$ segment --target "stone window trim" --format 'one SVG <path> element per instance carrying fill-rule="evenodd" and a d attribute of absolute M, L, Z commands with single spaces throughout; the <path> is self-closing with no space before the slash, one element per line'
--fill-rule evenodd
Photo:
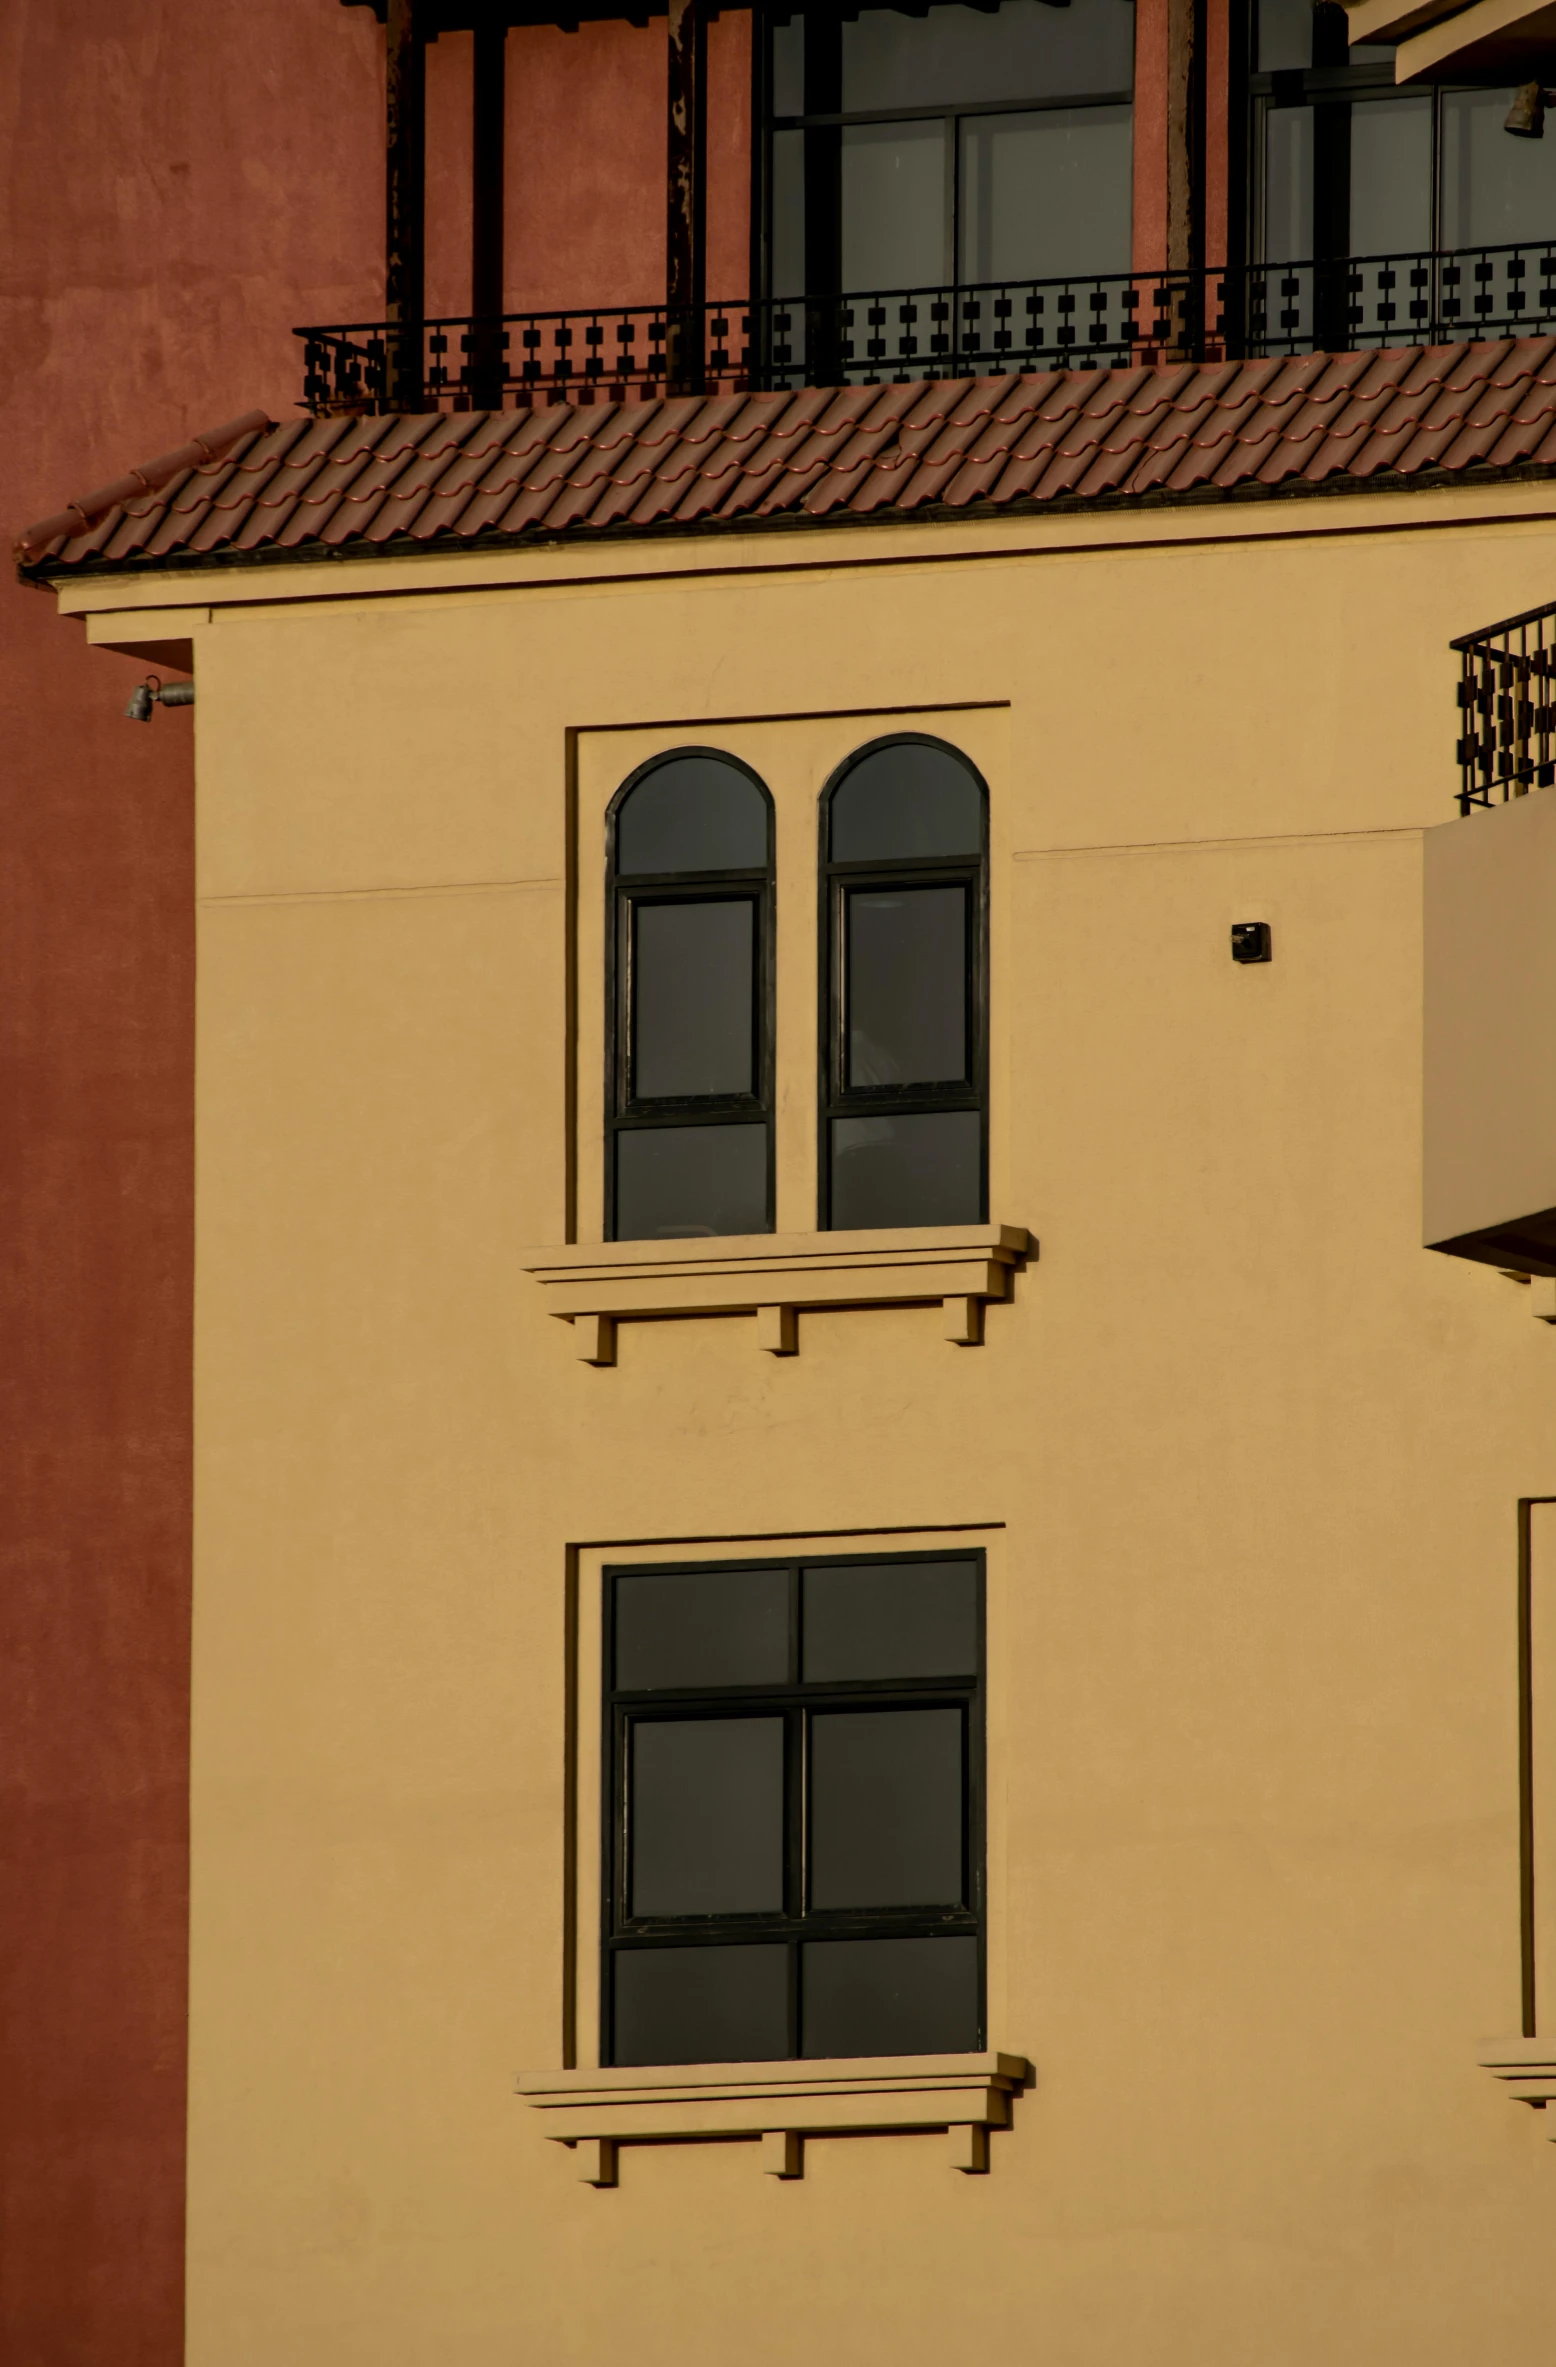
<path fill-rule="evenodd" d="M 591 1365 L 615 1364 L 617 1325 L 624 1321 L 703 1316 L 755 1315 L 757 1347 L 779 1356 L 797 1353 L 801 1310 L 939 1303 L 944 1338 L 960 1346 L 982 1344 L 984 1307 L 1011 1299 L 1013 1280 L 1037 1254 L 1038 1244 L 1024 1226 L 987 1224 L 780 1235 L 725 1236 L 691 1240 L 602 1242 L 532 1248 L 521 1255 L 548 1315 L 573 1324 L 576 1355 Z"/>
<path fill-rule="evenodd" d="M 1012 2097 L 1033 2081 L 1032 2064 L 1023 2056 L 996 2050 L 970 2054 L 520 2072 L 516 2091 L 539 2116 L 542 2135 L 575 2151 L 579 2180 L 598 2187 L 615 2186 L 621 2144 L 744 2140 L 757 2143 L 759 2169 L 782 2179 L 803 2176 L 803 2140 L 808 2136 L 938 2132 L 947 2136 L 949 2166 L 965 2174 L 984 2174 L 989 2166 L 989 2132 L 1010 2128 Z"/>

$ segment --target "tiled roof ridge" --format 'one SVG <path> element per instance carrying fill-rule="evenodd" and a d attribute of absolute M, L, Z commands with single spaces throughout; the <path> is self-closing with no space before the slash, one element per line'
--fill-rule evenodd
<path fill-rule="evenodd" d="M 802 515 L 902 515 L 935 507 L 1203 490 L 1556 460 L 1556 336 L 1361 352 L 1002 376 L 487 412 L 299 419 L 277 428 L 257 412 L 187 444 L 24 533 L 17 550 L 25 568 L 164 558 L 175 552 L 381 544 L 385 541 Z"/>
<path fill-rule="evenodd" d="M 862 464 L 885 473 L 916 465 L 925 455 L 904 446 L 903 434 L 917 428 L 932 438 L 951 424 L 964 429 L 976 425 L 1097 420 L 1099 432 L 1079 443 L 1066 443 L 1066 457 L 1083 458 L 1089 452 L 1125 452 L 1131 446 L 1115 438 L 1121 417 L 1204 419 L 1207 412 L 1240 413 L 1244 419 L 1259 407 L 1290 413 L 1295 403 L 1311 407 L 1386 403 L 1407 391 L 1396 382 L 1369 388 L 1351 381 L 1330 388 L 1289 386 L 1272 393 L 1269 383 L 1292 367 L 1290 361 L 1272 357 L 1260 364 L 1268 373 L 1265 385 L 1250 388 L 1235 402 L 1227 402 L 1212 388 L 1199 388 L 1194 400 L 1181 400 L 1166 386 L 1149 406 L 1128 400 L 1101 408 L 1090 402 L 1054 412 L 1041 403 L 1009 407 L 998 399 L 967 410 L 959 406 L 953 420 L 898 418 L 872 429 L 868 404 L 855 414 L 834 420 L 821 415 L 790 421 L 781 410 L 772 419 L 709 426 L 703 434 L 622 430 L 614 439 L 587 431 L 595 425 L 564 406 L 527 415 L 528 419 L 565 421 L 584 429 L 571 440 L 586 455 L 598 455 L 614 440 L 632 454 L 710 445 L 714 447 L 877 432 L 889 439 Z M 241 456 L 224 464 L 219 456 L 222 444 L 273 425 L 263 413 L 255 413 L 152 463 L 59 516 L 27 530 L 21 541 L 35 549 L 79 520 L 83 527 L 112 506 L 123 506 L 128 517 L 147 517 L 152 511 L 124 497 L 127 489 L 149 495 L 183 470 L 193 477 L 212 475 L 225 465 L 227 474 L 276 474 L 278 470 L 314 467 L 328 454 L 296 452 L 309 423 L 299 421 L 291 449 L 256 460 Z M 402 488 L 377 482 L 362 493 L 339 488 L 316 494 L 298 489 L 271 499 L 262 494 L 250 504 L 240 492 L 227 501 L 215 495 L 188 502 L 175 497 L 164 506 L 169 513 L 191 515 L 198 509 L 309 507 L 421 498 L 423 487 Z M 490 458 L 518 459 L 511 434 L 484 445 L 454 435 L 445 446 L 428 450 L 421 441 L 364 446 L 359 457 L 380 467 L 419 456 L 438 459 L 451 452 L 472 464 Z M 1164 453 L 1180 442 L 1202 451 L 1229 440 L 1251 446 L 1261 439 L 1240 427 L 1231 437 L 1149 435 L 1142 440 L 1145 452 Z M 484 481 L 477 478 L 440 488 L 440 499 L 521 490 L 523 475 Z M 699 398 L 680 398 L 639 406 L 600 406 L 599 426 L 618 425 L 635 408 L 659 415 Z M 1427 401 L 1391 425 L 1389 434 L 1402 434 L 1421 424 L 1422 411 L 1444 391 L 1444 380 L 1434 377 L 1418 391 Z M 472 425 L 511 415 L 501 413 L 441 414 L 419 414 L 418 424 L 456 426 L 464 416 Z M 1371 364 L 1374 355 L 1300 357 L 1323 372 L 1338 363 Z M 689 454 L 680 470 L 651 472 L 670 485 L 694 474 L 709 474 Z M 1057 383 L 1080 379 L 1090 387 L 1115 373 L 1070 371 L 1042 374 Z M 813 475 L 818 461 L 814 456 L 802 462 L 779 462 L 783 475 Z M 1036 384 L 1012 374 L 1003 380 L 963 380 L 967 386 Z M 1281 428 L 1280 442 L 1309 441 L 1315 430 L 1310 422 L 1298 433 Z M 1172 371 L 1178 385 L 1202 372 L 1204 365 L 1183 364 Z M 901 393 L 918 398 L 923 382 L 900 389 L 859 389 L 861 394 Z M 1164 374 L 1143 368 L 1129 373 L 1141 380 L 1141 390 Z M 1362 419 L 1342 432 L 1353 439 L 1370 432 L 1371 423 Z M 1529 374 L 1535 385 L 1556 386 L 1555 372 Z M 603 482 L 620 486 L 635 482 L 634 477 L 607 474 Z M 385 419 L 385 430 L 406 425 L 402 414 Z M 1482 391 L 1492 391 L 1499 382 L 1494 376 L 1477 382 Z M 743 410 L 765 397 L 733 397 Z M 1223 375 L 1247 366 L 1232 363 L 1215 366 Z M 554 450 L 559 437 L 530 439 Z M 728 476 L 741 464 L 733 458 L 718 475 Z M 572 475 L 565 482 L 579 490 L 587 480 Z M 1434 350 L 1461 354 L 1463 348 L 1422 349 L 1423 357 Z M 794 397 L 782 395 L 775 399 L 792 410 Z M 1467 419 L 1457 424 L 1463 429 L 1480 423 Z"/>
<path fill-rule="evenodd" d="M 25 563 L 62 534 L 85 530 L 114 507 L 127 507 L 134 492 L 150 494 L 192 468 L 223 465 L 226 456 L 237 443 L 270 432 L 276 426 L 266 411 L 255 409 L 213 430 L 190 437 L 185 444 L 149 462 L 21 532 L 15 544 L 17 557 Z"/>

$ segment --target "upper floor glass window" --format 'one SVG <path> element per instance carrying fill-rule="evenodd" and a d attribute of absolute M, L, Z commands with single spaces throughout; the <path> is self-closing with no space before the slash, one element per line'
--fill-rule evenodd
<path fill-rule="evenodd" d="M 611 1238 L 672 1238 L 763 1232 L 772 1225 L 772 825 L 769 793 L 752 772 L 727 755 L 693 748 L 652 761 L 626 783 L 611 806 L 608 830 L 609 953 L 607 1070 L 606 1201 Z"/>
<path fill-rule="evenodd" d="M 852 757 L 823 799 L 824 945 L 821 1226 L 844 1229 L 980 1222 L 986 1216 L 987 1012 L 987 800 L 983 784 L 965 758 L 936 740 L 906 736 L 873 744 Z"/>
<path fill-rule="evenodd" d="M 1393 44 L 1347 44 L 1345 9 L 1326 0 L 1256 0 L 1253 65 L 1254 251 L 1259 260 L 1279 262 L 1444 252 L 1546 239 L 1556 235 L 1556 143 L 1510 138 L 1502 127 L 1515 92 L 1509 87 L 1427 88 L 1395 85 Z"/>
<path fill-rule="evenodd" d="M 771 20 L 769 293 L 781 298 L 951 286 L 1129 270 L 1134 13 L 1130 0 L 1004 0 L 1001 6 L 862 10 L 846 18 L 830 4 L 778 14 Z"/>

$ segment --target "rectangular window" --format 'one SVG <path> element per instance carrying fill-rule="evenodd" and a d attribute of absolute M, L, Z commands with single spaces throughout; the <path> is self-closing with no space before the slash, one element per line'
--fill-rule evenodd
<path fill-rule="evenodd" d="M 601 2058 L 616 2065 L 967 2052 L 983 2045 L 982 1696 L 983 1556 L 964 1552 L 610 1569 L 605 1574 L 605 1838 Z"/>

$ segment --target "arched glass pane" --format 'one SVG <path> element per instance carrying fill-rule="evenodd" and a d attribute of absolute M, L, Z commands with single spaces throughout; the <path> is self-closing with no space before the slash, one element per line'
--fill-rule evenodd
<path fill-rule="evenodd" d="M 616 868 L 619 874 L 687 873 L 765 868 L 768 860 L 768 808 L 762 792 L 742 770 L 714 756 L 688 755 L 669 758 L 639 781 L 620 806 L 616 823 Z"/>
<path fill-rule="evenodd" d="M 889 860 L 918 857 L 977 857 L 982 845 L 982 793 L 969 768 L 947 750 L 912 742 L 886 745 L 863 758 L 838 785 L 831 799 L 830 858 L 838 862 Z"/>

